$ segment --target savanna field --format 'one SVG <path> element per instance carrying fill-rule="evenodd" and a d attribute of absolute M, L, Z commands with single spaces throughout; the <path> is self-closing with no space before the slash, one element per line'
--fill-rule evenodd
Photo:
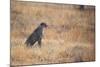
<path fill-rule="evenodd" d="M 27 65 L 38 64 L 42 64 L 61 63 L 66 63 L 75 62 L 94 61 L 95 59 L 95 6 L 85 6 L 83 10 L 79 9 L 79 5 L 71 5 L 61 4 L 45 3 L 27 2 L 20 2 L 11 0 L 11 59 L 11 65 Z M 26 46 L 25 42 L 28 37 L 38 26 L 41 22 L 45 22 L 48 26 L 44 31 L 41 48 L 38 47 L 38 43 L 34 43 L 36 44 L 31 48 L 26 47 Z"/>

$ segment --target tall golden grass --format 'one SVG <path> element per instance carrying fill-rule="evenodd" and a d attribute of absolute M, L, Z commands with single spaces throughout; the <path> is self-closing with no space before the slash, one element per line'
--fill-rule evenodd
<path fill-rule="evenodd" d="M 93 6 L 85 6 L 85 8 L 84 10 L 80 10 L 78 5 L 67 5 L 59 4 L 43 3 L 25 2 L 11 1 L 11 65 L 24 65 L 41 64 L 60 63 L 79 62 L 90 61 L 94 61 L 95 59 L 95 7 Z M 25 41 L 27 38 L 33 31 L 41 22 L 43 22 L 47 23 L 48 27 L 48 28 L 44 30 L 44 34 L 42 42 L 42 46 L 43 47 L 39 48 L 37 43 L 31 48 L 26 47 Z"/>

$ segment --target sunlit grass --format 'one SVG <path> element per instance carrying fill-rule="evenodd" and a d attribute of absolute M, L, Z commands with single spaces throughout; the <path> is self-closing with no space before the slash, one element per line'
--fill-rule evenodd
<path fill-rule="evenodd" d="M 39 64 L 58 63 L 69 62 L 90 61 L 94 61 L 95 59 L 95 50 L 94 44 L 95 46 L 94 37 L 94 32 L 95 26 L 94 28 L 95 20 L 95 13 L 94 8 L 88 8 L 88 6 L 87 5 L 87 9 L 82 11 L 75 7 L 71 8 L 67 5 L 61 5 L 61 6 L 50 4 L 46 6 L 43 3 L 42 5 L 39 3 L 33 3 L 27 2 L 29 3 L 23 2 L 15 2 L 17 3 L 12 3 L 11 16 L 11 65 L 22 65 Z M 31 48 L 26 47 L 26 46 L 25 42 L 27 38 L 33 31 L 41 22 L 46 22 L 48 26 L 48 28 L 44 30 L 44 34 L 42 42 L 42 46 L 43 47 L 39 48 L 37 43 Z M 72 6 L 71 4 L 70 6 Z"/>

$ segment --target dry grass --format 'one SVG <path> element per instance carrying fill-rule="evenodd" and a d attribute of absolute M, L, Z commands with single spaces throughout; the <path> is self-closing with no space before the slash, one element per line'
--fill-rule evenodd
<path fill-rule="evenodd" d="M 17 2 L 11 1 L 11 65 L 24 65 L 39 64 L 58 63 L 72 62 L 87 61 L 94 61 L 95 59 L 95 41 L 94 43 L 95 37 L 94 38 L 95 30 L 95 11 L 94 6 L 85 6 L 85 10 L 81 10 L 77 8 L 80 6 L 76 5 L 77 6 L 69 5 L 49 4 L 40 3 L 24 2 Z M 26 39 L 32 32 L 42 21 L 47 23 L 49 28 L 45 29 L 44 36 L 42 42 L 42 46 L 43 47 L 39 48 L 37 43 L 31 48 L 27 48 L 24 43 Z"/>

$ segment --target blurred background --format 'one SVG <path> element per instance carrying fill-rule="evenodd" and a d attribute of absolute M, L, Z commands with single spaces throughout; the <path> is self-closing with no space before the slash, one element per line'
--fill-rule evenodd
<path fill-rule="evenodd" d="M 11 65 L 26 65 L 37 64 L 41 64 L 60 63 L 64 63 L 75 62 L 94 61 L 95 59 L 95 6 L 81 5 L 62 4 L 50 3 L 32 2 L 27 2 L 21 1 L 11 0 Z M 40 49 L 37 44 L 38 43 L 31 48 L 27 48 L 24 44 L 27 38 L 41 22 L 43 22 L 47 23 L 48 27 L 48 28 L 44 30 L 44 33 L 42 42 L 42 46 Z"/>

